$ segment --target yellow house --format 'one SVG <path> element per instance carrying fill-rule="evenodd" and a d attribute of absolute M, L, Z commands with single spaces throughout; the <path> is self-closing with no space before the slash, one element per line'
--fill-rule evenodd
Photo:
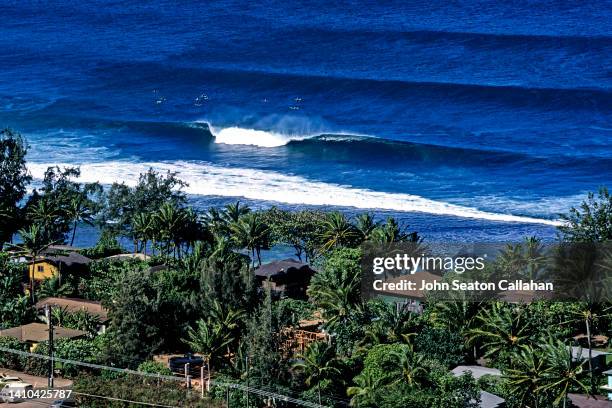
<path fill-rule="evenodd" d="M 29 278 L 37 281 L 41 281 L 56 276 L 61 273 L 72 272 L 79 272 L 85 270 L 87 265 L 91 260 L 84 256 L 75 252 L 72 252 L 66 255 L 47 255 L 37 259 L 36 261 L 31 263 L 29 267 Z"/>

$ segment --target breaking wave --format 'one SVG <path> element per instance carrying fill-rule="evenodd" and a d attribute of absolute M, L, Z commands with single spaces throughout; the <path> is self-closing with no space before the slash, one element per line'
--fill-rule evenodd
<path fill-rule="evenodd" d="M 231 145 L 250 145 L 262 147 L 277 147 L 285 145 L 292 141 L 298 141 L 315 136 L 288 135 L 280 133 L 237 127 L 230 127 L 217 130 L 210 127 L 211 132 L 215 140 L 215 143 L 219 143 Z"/>
<path fill-rule="evenodd" d="M 336 184 L 313 181 L 298 176 L 286 175 L 271 171 L 240 168 L 231 168 L 216 166 L 204 163 L 181 161 L 171 163 L 161 162 L 148 162 L 109 161 L 105 162 L 80 164 L 81 181 L 108 184 L 115 182 L 124 182 L 129 185 L 135 185 L 139 175 L 151 168 L 161 172 L 172 171 L 189 184 L 185 192 L 193 195 L 235 197 L 291 204 L 326 206 L 351 207 L 361 209 L 376 209 L 403 212 L 416 212 L 503 222 L 544 224 L 554 226 L 560 225 L 560 221 L 484 211 L 474 208 L 429 199 L 415 195 L 399 193 L 390 193 Z M 34 178 L 41 179 L 50 163 L 30 163 L 28 167 Z M 58 164 L 66 167 L 72 164 Z"/>

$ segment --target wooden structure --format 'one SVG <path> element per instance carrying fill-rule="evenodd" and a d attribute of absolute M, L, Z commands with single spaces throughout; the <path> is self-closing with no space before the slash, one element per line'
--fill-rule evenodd
<path fill-rule="evenodd" d="M 329 342 L 329 337 L 326 333 L 303 330 L 304 329 L 284 328 L 281 333 L 282 343 L 281 347 L 284 354 L 289 355 L 296 355 L 303 354 L 306 349 L 314 342 Z"/>
<path fill-rule="evenodd" d="M 276 295 L 302 299 L 306 298 L 306 290 L 309 284 L 311 278 L 315 271 L 308 265 L 292 259 L 284 259 L 286 260 L 275 261 L 261 266 L 254 271 L 258 283 L 264 288 L 269 289 Z"/>

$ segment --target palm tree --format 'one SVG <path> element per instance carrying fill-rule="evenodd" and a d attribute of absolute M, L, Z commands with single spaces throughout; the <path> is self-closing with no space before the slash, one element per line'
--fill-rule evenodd
<path fill-rule="evenodd" d="M 469 341 L 473 342 L 478 340 L 482 342 L 483 346 L 486 350 L 485 357 L 489 357 L 503 353 L 509 353 L 517 350 L 529 340 L 527 329 L 527 325 L 524 323 L 522 315 L 524 309 L 520 307 L 514 308 L 496 301 L 490 308 L 481 311 L 476 318 L 480 327 L 469 330 Z"/>
<path fill-rule="evenodd" d="M 411 387 L 419 383 L 424 378 L 428 371 L 423 367 L 424 356 L 414 352 L 412 345 L 408 344 L 404 348 L 403 352 L 394 353 L 401 376 L 397 381 L 403 381 Z"/>
<path fill-rule="evenodd" d="M 234 204 L 227 204 L 221 214 L 221 218 L 228 224 L 234 223 L 238 221 L 241 217 L 250 213 L 251 209 L 246 205 L 241 205 L 239 201 Z"/>
<path fill-rule="evenodd" d="M 224 218 L 224 214 L 216 208 L 211 207 L 202 215 L 202 221 L 203 223 L 213 235 L 224 235 L 227 231 L 228 225 Z"/>
<path fill-rule="evenodd" d="M 360 235 L 359 231 L 351 224 L 344 214 L 337 212 L 332 212 L 327 215 L 322 225 L 322 231 L 320 238 L 322 250 L 326 251 L 336 247 L 347 246 L 353 246 L 359 243 Z"/>
<path fill-rule="evenodd" d="M 244 312 L 240 310 L 236 311 L 223 308 L 219 302 L 215 301 L 210 315 L 206 320 L 200 319 L 196 324 L 196 329 L 188 328 L 188 339 L 186 342 L 194 351 L 202 355 L 207 364 L 208 378 L 210 378 L 211 372 L 211 364 L 220 357 L 223 352 L 229 353 L 228 347 L 236 341 L 238 337 L 236 333 L 244 316 Z"/>
<path fill-rule="evenodd" d="M 407 233 L 393 217 L 388 217 L 385 223 L 376 227 L 371 233 L 372 239 L 375 243 L 382 244 L 387 244 L 399 242 L 408 242 L 417 244 L 421 242 L 422 238 L 415 232 Z"/>
<path fill-rule="evenodd" d="M 537 408 L 542 400 L 541 391 L 544 384 L 544 374 L 546 370 L 544 354 L 539 350 L 534 348 L 530 345 L 523 345 L 514 351 L 513 356 L 514 368 L 508 369 L 504 371 L 504 376 L 508 379 L 508 383 L 510 388 L 510 393 L 518 398 L 521 406 Z"/>
<path fill-rule="evenodd" d="M 338 274 L 330 275 L 328 280 L 321 282 L 318 281 L 312 282 L 307 291 L 310 298 L 319 308 L 323 310 L 323 316 L 327 319 L 326 326 L 332 329 L 335 325 L 342 324 L 350 318 L 351 313 L 357 309 L 361 303 L 360 293 L 361 281 L 360 273 L 356 273 L 347 270 L 343 270 Z"/>
<path fill-rule="evenodd" d="M 51 318 L 54 324 L 59 326 L 63 326 L 66 318 L 69 314 L 67 306 L 63 307 L 60 307 L 56 306 L 51 308 Z"/>
<path fill-rule="evenodd" d="M 470 331 L 474 329 L 479 322 L 477 318 L 478 314 L 482 311 L 484 303 L 478 299 L 472 299 L 463 292 L 452 299 L 435 302 L 430 306 L 436 322 L 446 328 L 451 332 L 460 333 L 466 342 L 470 336 Z M 477 360 L 477 344 L 472 344 L 473 350 L 473 359 Z"/>
<path fill-rule="evenodd" d="M 37 263 L 42 255 L 54 242 L 49 237 L 45 228 L 37 224 L 33 224 L 29 228 L 19 230 L 18 233 L 21 237 L 22 243 L 13 246 L 15 249 L 31 258 L 30 269 L 30 296 L 33 303 L 34 301 L 34 274 Z"/>
<path fill-rule="evenodd" d="M 610 307 L 599 302 L 587 301 L 579 302 L 579 309 L 572 312 L 573 318 L 561 324 L 584 323 L 586 333 L 588 352 L 588 368 L 591 384 L 591 392 L 594 393 L 597 386 L 592 365 L 592 329 L 598 320 L 603 317 L 609 316 L 610 312 Z"/>
<path fill-rule="evenodd" d="M 395 343 L 410 343 L 411 338 L 416 335 L 415 331 L 417 324 L 414 319 L 414 314 L 404 309 L 385 304 L 386 307 L 380 311 L 376 320 L 372 322 L 366 330 L 364 338 L 360 345 L 368 349 L 373 345 Z"/>
<path fill-rule="evenodd" d="M 246 248 L 251 252 L 253 265 L 255 264 L 255 259 L 257 259 L 259 265 L 261 265 L 261 249 L 270 249 L 271 237 L 271 231 L 269 227 L 258 213 L 249 213 L 244 215 L 237 221 L 232 223 L 230 227 L 232 232 L 232 241 L 239 247 Z"/>
<path fill-rule="evenodd" d="M 154 219 L 150 213 L 146 213 L 142 212 L 135 215 L 132 221 L 132 231 L 134 238 L 136 242 L 141 241 L 143 244 L 143 251 L 146 259 L 147 249 L 147 244 L 150 239 L 152 239 L 155 230 Z M 134 252 L 137 252 L 136 247 Z"/>
<path fill-rule="evenodd" d="M 79 222 L 83 222 L 92 225 L 93 215 L 91 209 L 87 204 L 83 196 L 79 196 L 73 197 L 66 209 L 64 210 L 68 219 L 72 221 L 73 225 L 72 234 L 70 243 L 71 247 L 74 243 L 77 226 Z"/>
<path fill-rule="evenodd" d="M 45 229 L 48 234 L 53 234 L 56 225 L 61 215 L 60 210 L 57 205 L 49 200 L 42 198 L 40 198 L 32 208 L 28 211 L 29 218 L 36 224 L 38 224 Z"/>
<path fill-rule="evenodd" d="M 336 366 L 336 359 L 335 352 L 332 346 L 323 342 L 314 342 L 307 348 L 301 357 L 301 361 L 294 364 L 293 368 L 304 373 L 306 377 L 305 381 L 306 385 L 311 386 L 316 383 L 318 396 L 319 406 L 322 402 L 320 385 L 323 380 L 332 378 L 335 375 L 340 375 L 340 371 Z"/>
<path fill-rule="evenodd" d="M 362 213 L 357 216 L 355 220 L 356 225 L 355 225 L 357 229 L 361 235 L 361 241 L 369 241 L 371 237 L 373 232 L 379 225 L 379 223 L 375 221 L 373 216 L 369 213 Z"/>
<path fill-rule="evenodd" d="M 504 377 L 508 378 L 509 391 L 519 399 L 521 406 L 557 406 L 561 405 L 565 408 L 568 400 L 567 396 L 570 391 L 577 389 L 585 393 L 590 393 L 589 387 L 582 382 L 584 361 L 576 361 L 572 356 L 572 349 L 559 340 L 550 338 L 546 342 L 536 347 L 526 344 L 513 354 L 514 368 L 504 370 Z"/>
<path fill-rule="evenodd" d="M 544 358 L 548 367 L 545 373 L 545 380 L 546 384 L 542 387 L 542 391 L 552 391 L 556 396 L 553 404 L 556 406 L 563 402 L 563 407 L 567 407 L 567 396 L 570 391 L 578 389 L 586 395 L 594 391 L 581 381 L 585 361 L 576 361 L 572 355 L 572 349 L 559 340 L 549 339 L 548 343 L 543 346 Z"/>
<path fill-rule="evenodd" d="M 529 237 L 519 244 L 508 244 L 501 253 L 497 261 L 499 265 L 507 274 L 515 274 L 530 279 L 536 279 L 546 263 L 547 259 L 543 252 L 543 247 L 540 239 L 533 237 Z"/>
<path fill-rule="evenodd" d="M 164 203 L 154 215 L 155 229 L 160 232 L 160 237 L 166 241 L 166 257 L 168 257 L 170 253 L 170 248 L 174 243 L 174 252 L 175 256 L 180 236 L 180 231 L 184 224 L 185 218 L 185 211 L 182 209 L 177 207 L 170 203 Z"/>
<path fill-rule="evenodd" d="M 67 283 L 61 284 L 61 277 L 58 275 L 56 275 L 51 277 L 44 280 L 41 284 L 38 291 L 38 298 L 57 297 L 64 297 L 68 296 L 73 292 L 73 288 Z"/>
<path fill-rule="evenodd" d="M 596 384 L 592 364 L 592 332 L 599 319 L 609 317 L 612 309 L 608 302 L 610 294 L 609 289 L 610 273 L 612 269 L 611 254 L 592 243 L 574 243 L 558 246 L 551 266 L 548 271 L 554 281 L 556 293 L 562 293 L 570 299 L 577 300 L 580 307 L 565 324 L 570 323 L 584 324 L 589 354 L 588 362 L 592 388 L 592 392 L 595 392 Z"/>
<path fill-rule="evenodd" d="M 379 387 L 378 381 L 374 380 L 372 373 L 368 371 L 369 372 L 363 372 L 354 378 L 356 386 L 352 386 L 347 389 L 347 395 L 351 397 L 350 406 L 369 407 L 377 407 L 376 392 Z"/>

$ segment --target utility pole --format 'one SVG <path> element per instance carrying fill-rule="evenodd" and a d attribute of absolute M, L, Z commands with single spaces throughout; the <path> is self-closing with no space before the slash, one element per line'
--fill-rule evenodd
<path fill-rule="evenodd" d="M 48 329 L 48 344 L 49 348 L 48 353 L 49 357 L 48 374 L 48 387 L 53 389 L 54 383 L 54 365 L 53 354 L 54 356 L 53 349 L 54 349 L 53 340 L 54 331 L 51 313 L 51 307 L 48 303 L 45 307 L 45 315 L 47 319 Z"/>
<path fill-rule="evenodd" d="M 249 408 L 249 364 L 249 357 L 247 356 L 245 357 L 246 367 L 246 387 L 247 385 L 246 394 L 246 408 Z"/>

